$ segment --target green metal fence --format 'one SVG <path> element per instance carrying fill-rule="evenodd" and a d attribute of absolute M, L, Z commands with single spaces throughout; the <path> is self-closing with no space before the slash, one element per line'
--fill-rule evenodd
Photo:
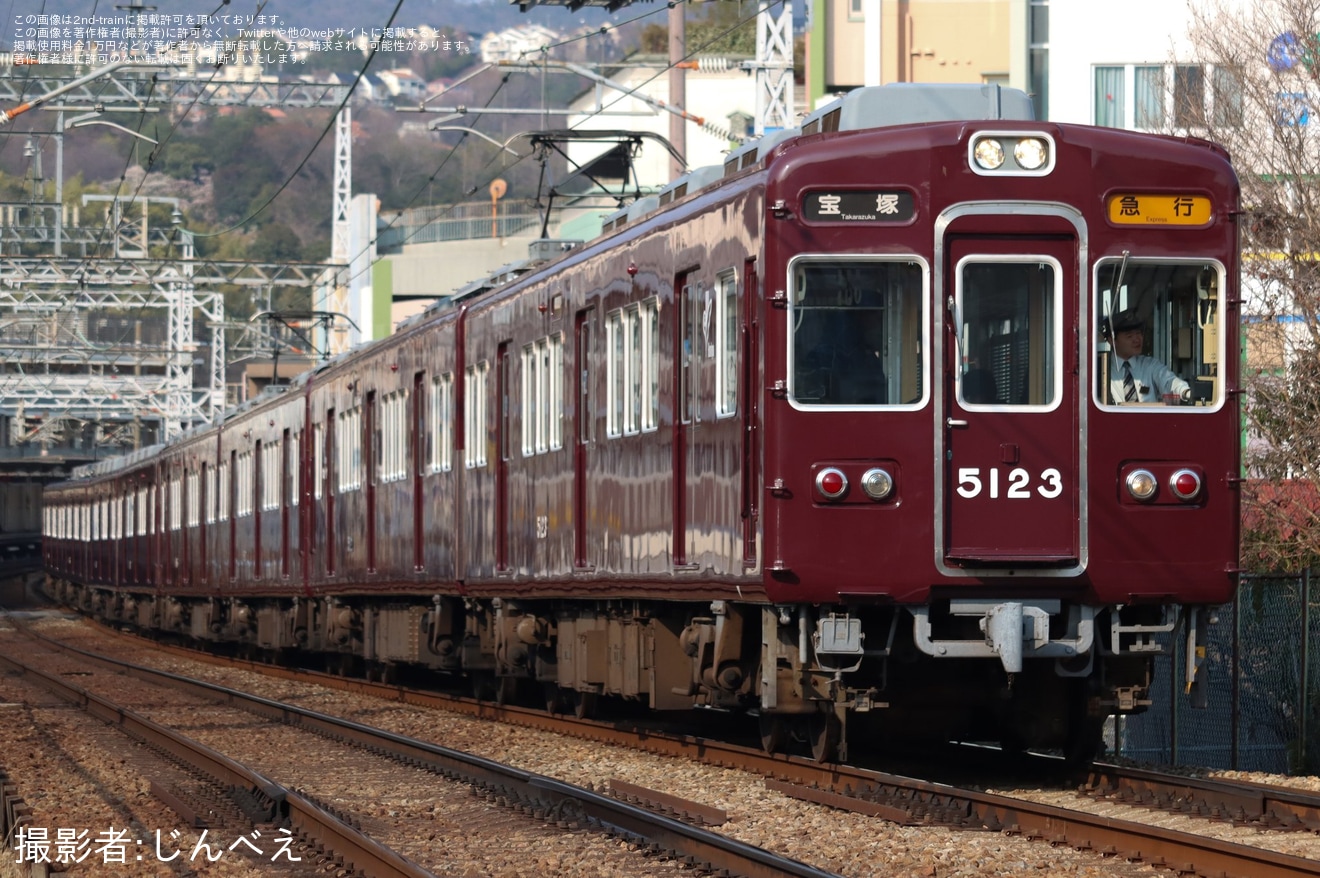
<path fill-rule="evenodd" d="M 1192 766 L 1295 774 L 1320 772 L 1320 669 L 1315 665 L 1320 649 L 1320 594 L 1315 579 L 1309 573 L 1293 577 L 1244 576 L 1234 602 L 1220 606 L 1210 627 L 1207 654 L 1210 705 L 1204 710 L 1193 709 L 1182 688 L 1185 658 L 1178 649 L 1156 661 L 1153 707 L 1142 715 L 1122 718 L 1116 725 L 1115 749 L 1119 755 L 1145 761 Z"/>

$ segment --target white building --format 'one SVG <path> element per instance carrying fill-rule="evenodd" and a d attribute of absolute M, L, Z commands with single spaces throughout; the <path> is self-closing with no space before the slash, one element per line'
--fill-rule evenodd
<path fill-rule="evenodd" d="M 1048 5 L 1049 101 L 1048 115 L 1051 121 L 1096 124 L 1131 129 L 1168 130 L 1170 124 L 1177 125 L 1184 108 L 1199 105 L 1205 113 L 1213 112 L 1216 72 L 1197 61 L 1187 35 L 1191 22 L 1188 0 L 1110 0 L 1102 16 L 1085 3 L 1058 2 Z"/>
<path fill-rule="evenodd" d="M 378 77 L 393 97 L 406 101 L 420 101 L 426 97 L 427 82 L 416 75 L 410 68 L 397 68 L 381 72 Z"/>
<path fill-rule="evenodd" d="M 556 31 L 537 25 L 524 25 L 498 32 L 489 33 L 481 39 L 479 52 L 483 62 L 492 63 L 504 60 L 514 61 L 529 57 L 537 57 L 542 48 L 559 42 L 562 36 Z"/>

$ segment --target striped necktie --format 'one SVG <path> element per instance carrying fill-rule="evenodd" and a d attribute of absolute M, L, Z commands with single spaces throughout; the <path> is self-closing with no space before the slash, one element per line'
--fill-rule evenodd
<path fill-rule="evenodd" d="M 1129 362 L 1125 361 L 1123 365 L 1123 372 L 1124 398 L 1125 402 L 1134 402 L 1138 400 L 1137 390 L 1130 366 Z"/>

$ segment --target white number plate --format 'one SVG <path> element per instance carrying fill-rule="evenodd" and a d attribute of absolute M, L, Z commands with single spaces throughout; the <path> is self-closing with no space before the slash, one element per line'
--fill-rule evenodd
<path fill-rule="evenodd" d="M 964 498 L 971 499 L 986 494 L 992 499 L 1030 499 L 1035 494 L 1047 499 L 1060 497 L 1063 489 L 1061 472 L 1055 468 L 1048 468 L 1035 477 L 1025 468 L 1013 468 L 1001 484 L 1001 470 L 992 466 L 983 476 L 982 469 L 975 467 L 960 467 L 957 473 L 957 494 Z"/>

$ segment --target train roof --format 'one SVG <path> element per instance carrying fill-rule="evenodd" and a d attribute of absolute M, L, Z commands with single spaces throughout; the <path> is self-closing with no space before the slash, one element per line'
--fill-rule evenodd
<path fill-rule="evenodd" d="M 71 480 L 85 480 L 107 475 L 129 468 L 154 457 L 168 446 L 165 444 L 157 444 L 141 448 L 128 453 L 82 465 L 73 468 L 70 473 Z"/>

